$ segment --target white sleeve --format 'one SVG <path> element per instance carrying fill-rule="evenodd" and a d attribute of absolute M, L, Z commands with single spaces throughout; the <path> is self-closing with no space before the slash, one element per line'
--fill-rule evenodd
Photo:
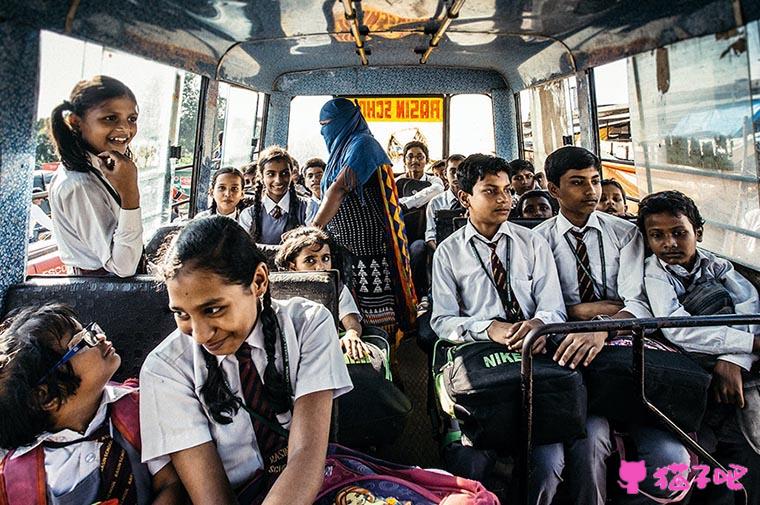
<path fill-rule="evenodd" d="M 431 327 L 438 337 L 444 339 L 456 342 L 482 340 L 488 340 L 487 329 L 493 321 L 492 319 L 482 320 L 472 317 L 466 317 L 460 316 L 459 297 L 455 275 L 451 259 L 446 249 L 438 248 L 434 254 L 433 262 L 432 283 L 433 309 L 431 317 Z"/>
<path fill-rule="evenodd" d="M 425 242 L 434 241 L 436 240 L 436 234 L 435 211 L 440 209 L 434 207 L 432 200 L 426 209 L 426 228 L 424 238 Z"/>
<path fill-rule="evenodd" d="M 434 176 L 431 181 L 431 186 L 425 188 L 410 196 L 398 199 L 400 203 L 405 205 L 407 208 L 412 209 L 421 207 L 427 203 L 439 194 L 443 193 L 444 189 L 444 185 L 440 179 Z"/>
<path fill-rule="evenodd" d="M 140 417 L 142 444 L 142 461 L 147 463 L 154 459 L 182 450 L 200 445 L 213 439 L 209 426 L 210 422 L 197 395 L 191 377 L 192 369 L 184 373 L 177 369 L 174 364 L 165 361 L 151 353 L 144 363 L 140 373 Z"/>
<path fill-rule="evenodd" d="M 296 378 L 294 395 L 296 400 L 300 397 L 317 391 L 333 390 L 333 397 L 337 397 L 351 390 L 353 386 L 345 364 L 333 318 L 329 311 L 323 305 L 311 304 L 307 310 L 301 328 L 297 328 L 300 346 L 300 359 Z"/>
<path fill-rule="evenodd" d="M 346 317 L 352 314 L 356 314 L 361 322 L 361 314 L 349 289 L 344 284 L 339 296 L 339 320 L 342 320 Z"/>
<path fill-rule="evenodd" d="M 249 206 L 242 211 L 239 216 L 238 221 L 239 225 L 243 228 L 248 232 L 250 228 L 253 221 L 253 206 Z"/>
<path fill-rule="evenodd" d="M 537 303 L 533 317 L 542 320 L 545 324 L 566 322 L 567 317 L 561 287 L 554 258 L 548 243 L 540 234 L 533 239 L 535 261 L 532 294 Z"/>
<path fill-rule="evenodd" d="M 644 286 L 644 262 L 645 258 L 643 238 L 637 229 L 633 229 L 627 238 L 627 242 L 622 247 L 620 251 L 619 264 L 620 265 L 617 278 L 618 293 L 624 304 L 623 310 L 629 312 L 636 318 L 647 318 L 652 316 Z"/>
<path fill-rule="evenodd" d="M 32 204 L 31 211 L 31 216 L 32 220 L 38 224 L 43 228 L 52 232 L 53 228 L 53 223 L 51 219 L 38 205 Z"/>
<path fill-rule="evenodd" d="M 86 185 L 77 184 L 70 186 L 62 198 L 62 208 L 67 209 L 67 215 L 80 240 L 98 257 L 104 269 L 120 277 L 127 277 L 135 274 L 143 252 L 141 209 L 119 210 L 117 225 L 112 235 L 108 236 L 103 232 L 110 226 L 107 220 L 111 210 L 106 202 L 96 193 L 89 191 Z"/>

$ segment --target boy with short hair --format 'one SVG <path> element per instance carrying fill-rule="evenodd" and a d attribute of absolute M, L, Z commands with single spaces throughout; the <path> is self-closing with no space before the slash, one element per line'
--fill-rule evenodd
<path fill-rule="evenodd" d="M 136 383 L 115 384 L 108 382 L 121 363 L 120 357 L 95 323 L 82 327 L 72 310 L 62 305 L 51 304 L 36 308 L 25 309 L 4 322 L 0 339 L 0 410 L 4 414 L 0 426 L 0 447 L 10 450 L 0 467 L 0 501 L 9 505 L 83 504 L 116 499 L 122 505 L 168 504 L 183 503 L 185 493 L 167 456 L 141 464 L 138 402 Z"/>
<path fill-rule="evenodd" d="M 477 153 L 465 159 L 457 169 L 460 201 L 469 212 L 469 222 L 441 243 L 435 252 L 433 264 L 433 309 L 431 325 L 439 337 L 457 342 L 490 340 L 503 344 L 513 350 L 520 350 L 523 340 L 530 330 L 541 324 L 565 321 L 565 315 L 559 282 L 550 249 L 544 239 L 529 229 L 507 222 L 511 206 L 508 165 L 503 159 Z M 586 438 L 567 444 L 560 443 L 536 446 L 533 450 L 531 487 L 528 491 L 531 503 L 550 504 L 564 468 L 574 503 L 604 505 L 605 457 L 610 451 L 606 422 L 597 418 L 589 418 Z M 534 350 L 539 352 L 545 344 L 543 339 Z"/>
<path fill-rule="evenodd" d="M 550 194 L 543 190 L 537 190 L 533 189 L 523 194 L 518 204 L 518 211 L 517 216 L 521 218 L 530 219 L 547 219 L 556 215 L 555 206 L 556 204 Z"/>
<path fill-rule="evenodd" d="M 525 193 L 535 188 L 535 169 L 533 165 L 530 161 L 518 159 L 509 162 L 510 169 L 509 173 L 510 177 L 510 182 L 514 195 L 518 200 Z"/>
<path fill-rule="evenodd" d="M 436 231 L 435 212 L 442 209 L 449 209 L 462 208 L 458 198 L 459 187 L 456 177 L 456 172 L 458 167 L 465 158 L 462 154 L 453 154 L 446 159 L 446 178 L 448 182 L 448 191 L 438 195 L 431 200 L 426 209 L 426 223 L 425 242 L 434 251 L 437 245 L 436 236 Z"/>
<path fill-rule="evenodd" d="M 627 202 L 625 191 L 621 184 L 616 180 L 611 178 L 601 180 L 602 193 L 600 200 L 597 206 L 597 210 L 620 217 L 629 217 Z"/>
<path fill-rule="evenodd" d="M 751 283 L 735 270 L 730 262 L 696 246 L 702 241 L 704 220 L 692 199 L 677 191 L 664 191 L 646 196 L 640 203 L 638 225 L 653 253 L 645 262 L 645 286 L 654 317 L 675 317 L 709 315 L 719 313 L 760 314 L 760 304 L 757 291 Z M 718 327 L 672 328 L 662 330 L 667 338 L 689 352 L 707 356 L 709 361 L 715 360 L 712 388 L 714 393 L 700 432 L 700 442 L 716 441 L 709 449 L 723 465 L 736 464 L 750 468 L 741 481 L 749 493 L 749 503 L 757 503 L 760 498 L 760 458 L 747 441 L 753 437 L 751 427 L 754 421 L 744 422 L 746 416 L 757 417 L 757 402 L 746 408 L 743 390 L 743 377 L 750 369 L 760 351 L 759 329 L 754 326 L 739 325 Z M 733 493 L 722 486 L 710 486 L 708 504 L 734 504 Z"/>
<path fill-rule="evenodd" d="M 321 180 L 327 164 L 320 158 L 311 158 L 304 164 L 304 183 L 311 193 L 308 201 L 305 222 L 310 225 L 318 210 L 321 202 Z"/>
<path fill-rule="evenodd" d="M 567 312 L 570 320 L 647 318 L 651 315 L 644 288 L 644 242 L 635 224 L 596 210 L 601 192 L 601 160 L 585 148 L 566 146 L 555 151 L 546 158 L 545 166 L 550 194 L 559 201 L 560 213 L 536 227 L 535 231 L 547 240 L 553 252 Z M 662 495 L 651 477 L 655 469 L 675 462 L 689 464 L 688 454 L 682 444 L 670 433 L 646 426 L 633 425 L 625 427 L 636 445 L 639 459 L 646 461 L 648 479 L 640 486 L 650 494 Z M 609 336 L 608 332 L 569 334 L 563 339 L 553 357 L 560 365 L 575 368 L 580 365 L 588 366 L 603 348 Z M 637 495 L 626 501 L 644 500 L 643 496 Z"/>

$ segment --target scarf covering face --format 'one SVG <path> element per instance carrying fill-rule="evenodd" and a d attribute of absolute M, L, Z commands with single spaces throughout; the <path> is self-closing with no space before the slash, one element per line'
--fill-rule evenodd
<path fill-rule="evenodd" d="M 372 135 L 359 107 L 349 100 L 344 98 L 336 98 L 325 104 L 320 112 L 320 122 L 330 121 L 322 126 L 321 133 L 326 143 L 329 153 L 329 157 L 321 185 L 323 195 L 345 167 L 348 169 L 346 180 L 352 190 L 362 187 L 381 165 L 390 165 L 391 161 L 384 150 Z"/>

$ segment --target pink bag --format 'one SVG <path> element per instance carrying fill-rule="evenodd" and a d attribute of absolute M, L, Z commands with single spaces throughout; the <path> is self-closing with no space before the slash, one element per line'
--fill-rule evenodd
<path fill-rule="evenodd" d="M 313 505 L 345 505 L 358 502 L 354 498 L 363 497 L 367 503 L 397 505 L 499 505 L 498 499 L 478 482 L 446 474 L 414 467 L 403 466 L 377 459 L 332 443 L 329 447 L 325 465 L 325 481 Z"/>

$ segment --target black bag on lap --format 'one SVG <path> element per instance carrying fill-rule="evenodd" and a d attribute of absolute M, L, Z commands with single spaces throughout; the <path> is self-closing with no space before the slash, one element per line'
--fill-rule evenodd
<path fill-rule="evenodd" d="M 653 339 L 645 338 L 645 390 L 647 399 L 684 431 L 693 432 L 698 430 L 705 412 L 711 375 L 684 352 L 671 345 Z M 589 412 L 618 422 L 657 423 L 656 419 L 641 402 L 639 394 L 639 381 L 634 377 L 632 337 L 617 337 L 608 343 L 584 371 L 589 397 Z"/>
<path fill-rule="evenodd" d="M 442 407 L 460 421 L 462 434 L 477 448 L 507 451 L 519 449 L 522 438 L 521 429 L 522 398 L 521 385 L 521 354 L 507 350 L 504 345 L 492 342 L 473 342 L 450 347 L 446 350 L 445 363 L 438 369 L 437 388 Z M 579 372 L 559 366 L 548 358 L 536 357 L 533 362 L 533 440 L 535 444 L 545 444 L 568 441 L 584 437 L 587 408 L 586 388 Z M 440 358 L 441 347 L 447 345 L 439 343 L 436 351 Z"/>
<path fill-rule="evenodd" d="M 383 337 L 365 334 L 362 338 L 372 350 L 373 357 L 357 362 L 346 358 L 348 371 L 354 386 L 352 390 L 338 398 L 338 430 L 337 439 L 340 444 L 356 448 L 391 444 L 401 435 L 412 408 L 410 400 L 393 384 L 389 366 L 389 345 Z"/>

